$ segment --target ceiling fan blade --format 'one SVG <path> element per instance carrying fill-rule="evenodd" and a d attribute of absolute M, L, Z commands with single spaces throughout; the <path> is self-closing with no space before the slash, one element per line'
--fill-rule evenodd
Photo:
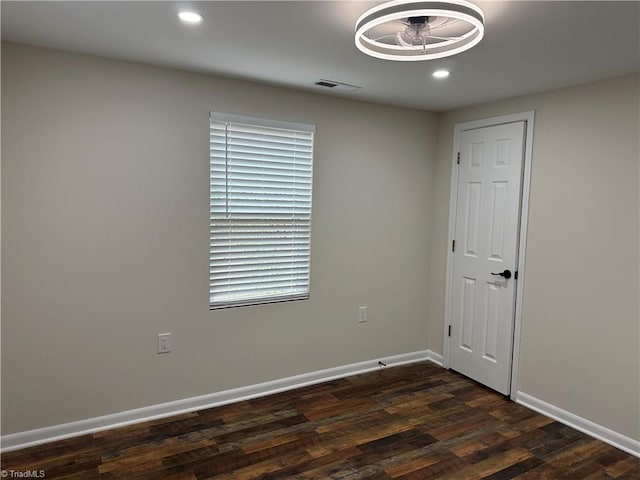
<path fill-rule="evenodd" d="M 370 40 L 374 41 L 378 41 L 387 38 L 392 38 L 390 37 L 396 38 L 397 34 L 398 33 L 392 33 L 394 34 L 389 34 L 373 38 L 370 38 Z"/>
<path fill-rule="evenodd" d="M 428 35 L 428 38 L 431 38 L 439 40 L 459 40 L 463 37 L 443 37 L 431 35 Z"/>
<path fill-rule="evenodd" d="M 446 18 L 444 21 L 432 23 L 431 28 L 434 29 L 446 27 L 456 23 L 460 22 L 460 20 L 456 18 Z"/>

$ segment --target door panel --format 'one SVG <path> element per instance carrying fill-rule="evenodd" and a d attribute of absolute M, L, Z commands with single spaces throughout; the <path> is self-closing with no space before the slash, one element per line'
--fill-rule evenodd
<path fill-rule="evenodd" d="M 463 296 L 463 314 L 461 347 L 472 353 L 474 347 L 473 343 L 473 329 L 475 322 L 474 314 L 475 314 L 476 283 L 475 279 L 463 277 L 464 287 Z"/>
<path fill-rule="evenodd" d="M 515 280 L 491 274 L 509 269 L 512 273 L 516 270 L 524 144 L 525 121 L 460 132 L 460 161 L 458 169 L 458 193 L 456 212 L 455 237 L 461 246 L 453 254 L 452 308 L 450 348 L 450 367 L 504 394 L 509 394 L 510 383 L 515 297 Z"/>

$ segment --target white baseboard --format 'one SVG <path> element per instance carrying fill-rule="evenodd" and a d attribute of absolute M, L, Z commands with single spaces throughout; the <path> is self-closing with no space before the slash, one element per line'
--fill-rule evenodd
<path fill-rule="evenodd" d="M 591 421 L 555 406 L 526 393 L 517 391 L 515 401 L 520 404 L 535 411 L 552 418 L 575 429 L 613 446 L 625 452 L 640 458 L 640 441 L 630 438 L 608 428 Z"/>
<path fill-rule="evenodd" d="M 428 360 L 442 366 L 442 356 L 429 350 L 424 350 L 345 365 L 238 388 L 208 394 L 97 417 L 10 434 L 0 437 L 1 452 L 7 452 L 59 440 L 147 421 L 195 411 L 268 395 L 353 375 L 369 372 L 381 368 L 377 361 L 382 361 L 389 367 L 413 363 Z"/>
<path fill-rule="evenodd" d="M 439 366 L 443 366 L 443 357 L 442 355 L 437 353 L 430 350 L 426 350 L 428 357 L 427 359 L 433 363 L 437 364 Z"/>

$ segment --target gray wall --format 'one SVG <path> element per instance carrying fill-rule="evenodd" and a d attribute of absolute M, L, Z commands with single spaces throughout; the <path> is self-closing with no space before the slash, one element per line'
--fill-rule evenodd
<path fill-rule="evenodd" d="M 4 43 L 2 51 L 2 434 L 97 416 L 360 361 L 429 348 L 442 353 L 447 226 L 453 125 L 458 122 L 536 109 L 519 386 L 526 393 L 636 439 L 640 439 L 639 213 L 639 89 L 636 75 L 436 115 L 429 113 L 357 102 L 239 81 Z M 310 301 L 208 312 L 208 109 L 316 124 L 311 294 Z M 173 353 L 161 356 L 155 353 L 157 332 L 173 331 Z M 357 306 L 369 305 L 369 323 L 357 325 Z"/>
<path fill-rule="evenodd" d="M 429 310 L 428 344 L 430 349 L 442 353 L 449 194 L 453 141 L 452 134 L 455 123 L 535 109 L 532 173 L 524 287 L 519 390 L 635 439 L 640 439 L 640 409 L 639 214 L 640 111 L 639 76 L 633 75 L 616 79 L 444 113 L 440 118 L 433 204 L 431 300 Z"/>
<path fill-rule="evenodd" d="M 111 413 L 361 361 L 425 349 L 432 173 L 435 154 L 436 114 L 381 106 L 231 80 L 5 43 L 2 50 L 2 426 L 4 434 Z M 211 110 L 316 124 L 311 275 L 311 300 L 210 312 L 208 306 L 208 115 Z M 173 331 L 173 353 L 156 355 L 156 333 Z M 358 305 L 368 305 L 368 323 L 357 324 Z"/>

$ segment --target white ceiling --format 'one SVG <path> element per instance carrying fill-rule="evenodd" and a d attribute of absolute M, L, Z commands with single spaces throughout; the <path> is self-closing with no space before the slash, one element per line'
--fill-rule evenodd
<path fill-rule="evenodd" d="M 339 94 L 359 99 L 439 111 L 621 75 L 640 71 L 640 2 L 582 1 L 476 1 L 486 14 L 486 31 L 484 40 L 473 49 L 450 58 L 418 62 L 395 62 L 371 58 L 358 51 L 354 44 L 353 32 L 356 18 L 369 8 L 383 2 L 357 1 L 318 1 L 106 2 L 53 2 L 1 1 L 1 39 L 178 68 L 233 76 L 297 88 L 330 93 L 312 84 L 322 78 L 363 86 L 361 91 Z M 205 15 L 205 22 L 197 27 L 186 26 L 177 21 L 176 12 L 187 5 Z M 452 70 L 452 76 L 445 80 L 432 79 L 431 72 L 442 67 Z"/>

